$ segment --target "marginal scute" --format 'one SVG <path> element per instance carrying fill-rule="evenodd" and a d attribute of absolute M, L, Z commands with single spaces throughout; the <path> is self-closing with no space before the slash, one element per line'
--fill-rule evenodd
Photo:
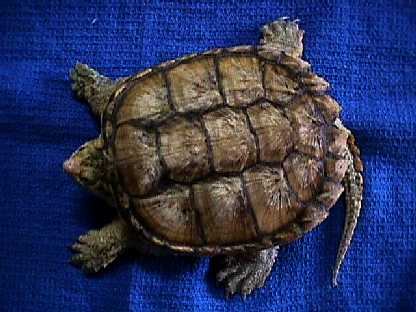
<path fill-rule="evenodd" d="M 320 224 L 324 220 L 328 217 L 329 213 L 329 212 L 321 207 L 315 203 L 310 203 L 305 209 L 302 216 L 301 217 L 300 222 L 304 232 L 310 231 Z"/>
<path fill-rule="evenodd" d="M 138 73 L 134 76 L 133 75 L 132 79 L 140 79 L 140 78 L 145 76 L 152 72 L 153 70 L 153 68 L 150 68 L 146 69 Z"/>
<path fill-rule="evenodd" d="M 290 184 L 292 188 L 297 194 L 300 200 L 304 202 L 310 201 L 317 193 L 321 186 L 323 178 L 323 166 L 322 162 L 302 154 L 293 153 L 284 161 L 283 166 L 288 178 Z"/>
<path fill-rule="evenodd" d="M 344 178 L 346 171 L 348 168 L 348 162 L 347 160 L 343 158 L 337 159 L 331 158 L 327 158 L 325 162 L 325 172 L 328 177 L 333 181 L 335 182 L 339 182 Z"/>
<path fill-rule="evenodd" d="M 206 110 L 224 103 L 218 88 L 218 83 L 213 58 L 203 58 L 194 62 L 184 63 L 179 65 L 168 71 L 167 78 L 169 81 L 170 93 L 172 97 L 172 101 L 174 106 L 178 112 L 182 112 Z"/>
<path fill-rule="evenodd" d="M 214 169 L 218 172 L 239 172 L 244 168 L 249 166 L 255 163 L 256 159 L 255 141 L 253 136 L 250 132 L 245 115 L 240 111 L 236 112 L 229 108 L 225 108 L 212 112 L 208 113 L 203 116 L 204 123 L 207 130 L 212 149 Z"/>
<path fill-rule="evenodd" d="M 299 89 L 298 83 L 291 78 L 288 70 L 281 66 L 272 64 L 265 64 L 264 69 L 264 76 L 265 74 L 264 82 L 266 94 L 266 98 L 272 101 L 275 101 L 283 103 L 287 103 L 298 93 Z"/>
<path fill-rule="evenodd" d="M 227 56 L 219 58 L 218 62 L 222 88 L 228 105 L 236 107 L 248 105 L 263 95 L 262 79 L 262 75 L 260 70 L 260 66 L 258 58 L 250 56 Z"/>
<path fill-rule="evenodd" d="M 120 109 L 118 112 L 118 122 L 119 124 L 132 119 L 139 119 L 150 122 L 154 122 L 162 120 L 169 116 L 171 112 L 168 101 L 167 90 L 165 82 L 161 74 L 153 74 L 145 78 L 130 82 L 131 86 L 123 93 L 126 96 L 121 98 L 121 103 L 119 103 Z"/>
<path fill-rule="evenodd" d="M 268 162 L 277 161 L 283 161 L 283 160 L 291 149 L 293 144 L 293 135 L 291 126 L 289 121 L 279 109 L 268 103 L 262 103 L 259 105 L 252 106 L 246 110 L 255 133 L 259 142 L 260 160 Z"/>
<path fill-rule="evenodd" d="M 290 115 L 295 134 L 295 149 L 300 152 L 318 158 L 322 159 L 325 153 L 326 145 L 325 124 L 319 110 L 315 105 L 311 97 L 307 95 L 305 95 L 292 104 L 290 108 Z"/>
<path fill-rule="evenodd" d="M 214 244 L 218 245 L 230 243 L 248 242 L 254 240 L 256 236 L 254 222 L 250 214 L 247 212 L 245 198 L 242 189 L 242 184 L 240 178 L 232 178 L 224 177 L 210 181 L 197 183 L 193 185 L 195 208 L 198 210 L 208 244 Z"/>
<path fill-rule="evenodd" d="M 232 53 L 234 54 L 239 53 L 243 54 L 252 53 L 254 50 L 253 46 L 249 45 L 240 45 L 242 46 L 237 46 L 226 48 L 225 49 L 227 52 Z"/>
<path fill-rule="evenodd" d="M 320 110 L 325 120 L 328 124 L 332 124 L 339 116 L 341 109 L 340 105 L 331 97 L 327 95 L 322 95 L 324 96 L 317 96 L 313 97 L 313 100 Z"/>
<path fill-rule="evenodd" d="M 157 154 L 156 141 L 156 137 L 155 133 L 146 131 L 126 124 L 119 127 L 117 131 L 115 143 L 116 157 L 115 161 L 117 170 L 118 170 L 122 185 L 129 194 L 138 196 L 146 194 L 158 185 L 162 172 Z"/>
<path fill-rule="evenodd" d="M 189 182 L 197 178 L 203 177 L 207 175 L 209 171 L 208 154 L 206 139 L 201 124 L 196 120 L 188 120 L 184 118 L 175 118 L 164 125 L 159 129 L 160 135 L 160 148 L 161 156 L 166 164 L 169 177 L 175 181 L 184 182 Z"/>
<path fill-rule="evenodd" d="M 284 53 L 283 53 L 279 55 L 278 63 L 285 66 L 292 71 L 297 74 L 300 73 L 305 73 L 310 70 L 311 66 L 309 63 L 299 58 L 296 58 L 288 55 Z"/>
<path fill-rule="evenodd" d="M 329 86 L 329 84 L 324 78 L 320 77 L 313 73 L 308 73 L 304 75 L 303 75 L 301 79 L 301 83 L 311 92 L 320 93 L 322 93 L 328 90 Z"/>
<path fill-rule="evenodd" d="M 192 54 L 185 55 L 174 60 L 172 61 L 176 63 L 177 62 L 181 63 L 185 62 L 189 62 L 191 60 L 196 61 L 196 59 L 195 59 L 198 55 L 198 53 L 190 53 Z"/>
<path fill-rule="evenodd" d="M 328 150 L 331 153 L 338 156 L 343 156 L 346 148 L 347 148 L 347 142 L 349 134 L 345 131 L 336 127 L 331 127 L 328 132 L 329 142 Z"/>
<path fill-rule="evenodd" d="M 343 185 L 342 187 L 341 183 L 336 183 L 332 181 L 325 181 L 323 184 L 321 193 L 317 198 L 318 202 L 322 203 L 326 209 L 330 209 L 336 202 L 344 190 Z"/>
<path fill-rule="evenodd" d="M 303 229 L 301 228 L 297 222 L 293 222 L 291 223 L 290 223 L 286 226 L 278 231 L 273 235 L 273 240 L 275 244 L 280 245 L 287 244 L 295 240 L 300 238 L 304 233 Z"/>
<path fill-rule="evenodd" d="M 198 221 L 194 210 L 191 203 L 189 187 L 174 185 L 161 193 L 148 198 L 133 198 L 132 202 L 134 213 L 150 228 L 157 234 L 170 241 L 193 246 L 197 246 L 203 243 L 198 225 Z"/>
<path fill-rule="evenodd" d="M 221 48 L 217 48 L 209 50 L 208 50 L 204 52 L 202 52 L 202 55 L 213 56 L 217 55 L 222 53 L 223 49 Z"/>
<path fill-rule="evenodd" d="M 276 61 L 279 57 L 281 55 L 281 51 L 280 50 L 272 49 L 268 46 L 260 45 L 261 46 L 257 46 L 257 54 L 263 58 L 270 61 Z"/>
<path fill-rule="evenodd" d="M 270 234 L 278 229 L 294 220 L 302 208 L 296 197 L 292 192 L 284 175 L 282 167 L 274 168 L 266 166 L 258 166 L 244 172 L 243 177 L 250 202 L 257 220 L 260 232 L 264 234 Z"/>
<path fill-rule="evenodd" d="M 360 151 L 355 141 L 355 137 L 351 134 L 349 134 L 347 142 L 348 142 L 348 146 L 352 155 L 353 155 L 353 162 L 355 170 L 356 170 L 359 172 L 363 172 L 363 163 L 360 157 Z"/>

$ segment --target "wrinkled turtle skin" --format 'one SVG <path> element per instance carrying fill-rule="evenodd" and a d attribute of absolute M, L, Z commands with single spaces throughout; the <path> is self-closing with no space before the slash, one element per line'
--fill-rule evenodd
<path fill-rule="evenodd" d="M 345 189 L 347 202 L 347 216 L 333 277 L 334 284 L 352 237 L 361 207 L 362 193 L 362 166 L 352 133 L 341 124 L 339 103 L 326 94 L 330 85 L 322 78 L 313 73 L 309 64 L 301 59 L 303 33 L 295 22 L 281 19 L 263 27 L 263 36 L 260 45 L 217 49 L 167 62 L 131 77 L 112 81 L 85 65 L 77 64 L 71 75 L 74 90 L 79 97 L 87 101 L 95 115 L 101 118 L 102 129 L 99 138 L 84 144 L 63 166 L 79 182 L 117 208 L 120 217 L 102 229 L 82 235 L 72 249 L 77 253 L 71 260 L 88 272 L 96 272 L 105 267 L 129 248 L 152 254 L 187 254 L 213 256 L 225 255 L 225 265 L 216 278 L 225 285 L 227 295 L 239 293 L 245 296 L 263 285 L 276 259 L 279 247 L 298 239 L 324 221 Z"/>

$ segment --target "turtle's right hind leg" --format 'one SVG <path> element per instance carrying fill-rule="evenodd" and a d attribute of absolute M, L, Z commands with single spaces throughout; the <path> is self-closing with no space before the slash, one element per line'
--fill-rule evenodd
<path fill-rule="evenodd" d="M 72 89 L 81 100 L 88 102 L 89 105 L 94 115 L 99 119 L 113 91 L 121 80 L 115 81 L 102 75 L 87 65 L 81 63 L 77 63 L 70 73 L 70 77 L 72 81 Z"/>
<path fill-rule="evenodd" d="M 236 293 L 240 293 L 244 298 L 254 290 L 263 286 L 268 276 L 269 276 L 278 254 L 279 246 L 275 246 L 275 247 L 256 252 L 249 252 L 242 254 L 231 256 L 227 256 L 226 259 L 225 267 L 217 273 L 217 281 L 224 284 L 225 286 L 226 297 L 230 297 Z"/>

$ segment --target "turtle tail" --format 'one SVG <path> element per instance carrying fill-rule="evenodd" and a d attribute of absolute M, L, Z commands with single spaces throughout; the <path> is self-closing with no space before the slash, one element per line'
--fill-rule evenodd
<path fill-rule="evenodd" d="M 360 157 L 360 152 L 355 142 L 354 136 L 350 133 L 348 140 L 347 159 L 349 164 L 343 181 L 346 195 L 346 210 L 345 223 L 342 238 L 339 247 L 335 266 L 333 272 L 333 278 L 332 282 L 334 287 L 338 286 L 337 281 L 338 275 L 346 254 L 351 242 L 360 213 L 362 205 L 363 189 L 363 176 L 362 178 L 363 166 Z"/>

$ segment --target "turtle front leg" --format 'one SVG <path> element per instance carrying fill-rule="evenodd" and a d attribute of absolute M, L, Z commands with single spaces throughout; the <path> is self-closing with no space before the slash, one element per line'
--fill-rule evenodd
<path fill-rule="evenodd" d="M 224 284 L 226 296 L 229 297 L 236 293 L 240 293 L 244 298 L 251 293 L 254 289 L 263 287 L 266 280 L 270 273 L 278 253 L 279 246 L 257 252 L 232 256 L 228 256 L 225 261 L 225 266 L 217 275 L 217 281 Z"/>
<path fill-rule="evenodd" d="M 71 263 L 83 269 L 87 273 L 95 273 L 106 267 L 122 254 L 126 249 L 130 247 L 130 243 L 134 240 L 134 234 L 131 228 L 122 220 L 119 218 L 99 230 L 92 230 L 85 234 L 80 236 L 75 244 L 72 245 L 72 249 L 76 254 L 71 258 Z"/>
<path fill-rule="evenodd" d="M 116 88 L 124 79 L 120 79 L 116 81 L 102 75 L 97 71 L 85 64 L 77 63 L 70 73 L 70 77 L 72 81 L 72 89 L 80 99 L 88 103 L 94 115 L 99 119 L 112 93 Z"/>

